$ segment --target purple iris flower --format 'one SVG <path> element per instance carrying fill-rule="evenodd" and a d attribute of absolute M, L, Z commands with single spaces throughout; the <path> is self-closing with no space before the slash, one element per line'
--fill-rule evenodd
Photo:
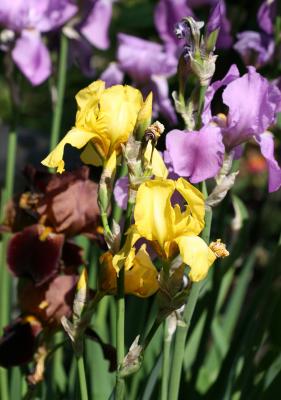
<path fill-rule="evenodd" d="M 8 31 L 13 31 L 12 49 L 11 54 L 16 65 L 33 85 L 38 85 L 48 78 L 51 72 L 51 61 L 49 52 L 42 39 L 41 34 L 57 29 L 72 17 L 77 11 L 77 7 L 71 0 L 16 0 L 12 2 L 5 0 L 1 0 L 0 9 L 0 24 Z"/>
<path fill-rule="evenodd" d="M 123 82 L 124 73 L 128 74 L 136 86 L 146 95 L 152 90 L 154 97 L 154 112 L 156 116 L 159 113 L 163 114 L 171 123 L 175 123 L 177 119 L 169 95 L 167 78 L 175 74 L 177 66 L 177 59 L 172 53 L 166 52 L 163 45 L 121 33 L 118 36 L 118 47 L 117 56 L 118 64 L 114 63 L 110 64 L 101 76 L 101 79 L 105 80 L 108 86 Z"/>
<path fill-rule="evenodd" d="M 274 32 L 274 22 L 276 15 L 276 4 L 275 0 L 267 0 L 263 2 L 258 11 L 257 20 L 262 32 L 249 31 L 245 31 L 237 35 L 237 41 L 234 46 L 235 49 L 240 55 L 246 65 L 254 65 L 257 69 L 265 65 L 273 59 L 275 48 L 275 42 L 273 34 Z"/>
<path fill-rule="evenodd" d="M 266 34 L 258 32 L 252 31 L 245 31 L 237 34 L 238 41 L 235 43 L 234 48 L 240 55 L 246 65 L 254 65 L 257 69 L 265 65 L 271 60 L 274 53 L 275 47 L 274 39 L 270 36 Z"/>
<path fill-rule="evenodd" d="M 191 182 L 199 182 L 207 177 L 215 176 L 222 164 L 223 145 L 227 153 L 235 152 L 236 157 L 241 150 L 241 145 L 251 139 L 256 140 L 267 163 L 269 172 L 269 191 L 273 192 L 279 189 L 281 185 L 281 170 L 274 156 L 274 142 L 272 134 L 266 132 L 269 127 L 275 123 L 277 114 L 281 109 L 281 92 L 275 85 L 270 83 L 256 71 L 254 67 L 249 67 L 247 73 L 240 77 L 237 67 L 233 65 L 222 80 L 215 82 L 207 89 L 204 110 L 202 116 L 202 121 L 205 126 L 199 132 L 188 132 L 172 131 L 167 135 L 166 146 L 175 172 L 179 174 L 190 178 Z M 218 115 L 212 116 L 211 104 L 216 92 L 224 86 L 222 97 L 223 104 L 228 108 L 227 116 Z M 215 124 L 220 130 L 213 131 L 208 138 L 207 133 L 211 128 L 210 124 Z M 186 160 L 183 159 L 186 153 Z"/>

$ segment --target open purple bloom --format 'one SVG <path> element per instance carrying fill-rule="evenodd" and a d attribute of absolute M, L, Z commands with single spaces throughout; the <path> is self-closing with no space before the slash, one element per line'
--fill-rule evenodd
<path fill-rule="evenodd" d="M 265 157 L 271 172 L 271 177 L 269 181 L 269 191 L 274 191 L 279 184 L 278 178 L 281 184 L 280 168 L 274 158 L 273 145 L 266 136 L 266 140 L 262 135 L 271 125 L 275 123 L 277 113 L 281 108 L 281 93 L 275 85 L 270 83 L 256 71 L 254 67 L 248 67 L 248 72 L 240 78 L 238 68 L 233 65 L 223 80 L 212 83 L 207 91 L 204 111 L 202 117 L 203 123 L 207 124 L 212 121 L 218 124 L 221 128 L 224 143 L 227 152 L 237 149 L 238 146 L 252 138 L 256 139 L 260 145 L 262 154 Z M 216 116 L 212 116 L 211 109 L 211 103 L 216 91 L 225 85 L 226 87 L 223 92 L 222 97 L 223 102 L 228 108 L 228 113 L 226 117 Z"/>
<path fill-rule="evenodd" d="M 240 55 L 246 65 L 252 65 L 258 68 L 262 67 L 271 60 L 274 52 L 275 46 L 274 39 L 270 36 L 266 34 L 258 32 L 252 31 L 245 31 L 237 34 L 238 41 L 235 43 L 234 48 Z"/>
<path fill-rule="evenodd" d="M 61 26 L 77 12 L 77 6 L 69 0 L 44 0 L 40 1 L 32 0 L 17 0 L 11 7 L 11 2 L 6 0 L 2 0 L 0 7 L 0 22 L 5 28 L 14 32 L 16 36 L 12 52 L 12 57 L 17 66 L 30 82 L 34 85 L 40 84 L 47 79 L 51 72 L 51 62 L 49 52 L 41 38 L 41 34 L 53 30 L 57 29 Z"/>
<path fill-rule="evenodd" d="M 173 124 L 176 120 L 176 115 L 169 97 L 168 85 L 167 78 L 175 74 L 177 66 L 177 60 L 173 54 L 166 52 L 163 45 L 155 43 L 133 36 L 120 33 L 118 36 L 118 50 L 117 55 L 118 65 L 113 63 L 106 69 L 102 75 L 102 79 L 105 79 L 107 85 L 121 83 L 124 73 L 128 74 L 138 88 L 146 95 L 152 90 L 154 97 L 154 114 L 161 113 Z"/>
<path fill-rule="evenodd" d="M 277 5 L 275 0 L 265 0 L 261 5 L 258 11 L 257 20 L 258 18 L 258 23 L 261 29 L 269 35 L 272 35 L 274 31 L 274 21 L 276 16 L 277 10 Z"/>
<path fill-rule="evenodd" d="M 165 154 L 165 163 L 167 156 L 170 161 L 174 172 L 179 176 L 183 176 L 189 179 L 191 183 L 197 183 L 214 176 L 218 173 L 222 165 L 224 156 L 224 147 L 220 128 L 213 126 L 205 126 L 198 131 L 192 131 L 192 132 L 176 130 L 169 132 L 166 138 L 166 145 L 167 151 Z"/>

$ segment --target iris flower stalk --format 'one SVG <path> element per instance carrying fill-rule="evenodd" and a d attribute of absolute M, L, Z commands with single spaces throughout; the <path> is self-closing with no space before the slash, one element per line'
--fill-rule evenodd
<path fill-rule="evenodd" d="M 16 122 L 11 118 L 12 123 L 8 134 L 7 155 L 7 159 L 5 177 L 5 186 L 2 192 L 0 208 L 0 218 L 2 221 L 4 214 L 4 208 L 6 203 L 12 196 L 14 188 L 15 167 L 16 161 L 17 135 Z M 1 306 L 0 329 L 0 334 L 2 334 L 3 327 L 7 325 L 10 313 L 10 295 L 11 279 L 6 267 L 5 269 L 6 261 L 6 257 L 8 241 L 8 235 L 4 233 L 0 242 L 0 259 L 2 267 L 0 272 L 0 296 Z M 8 398 L 8 378 L 7 371 L 0 369 L 0 376 L 1 398 Z M 16 106 L 13 101 L 12 84 L 10 86 L 10 92 L 13 108 L 17 107 Z M 8 81 L 12 80 L 12 76 L 8 76 Z"/>
<path fill-rule="evenodd" d="M 188 300 L 184 310 L 183 319 L 184 324 L 177 326 L 174 350 L 172 362 L 173 367 L 170 379 L 169 399 L 173 400 L 177 400 L 180 386 L 180 381 L 183 362 L 185 346 L 187 336 L 191 321 L 193 315 L 203 282 L 201 281 L 199 282 L 194 282 L 192 286 Z M 209 242 L 211 225 L 212 219 L 212 213 L 211 209 L 206 210 L 205 219 L 205 226 L 202 232 L 201 236 L 203 240 L 207 243 Z M 206 186 L 205 182 L 203 182 L 202 185 L 205 196 L 207 195 Z"/>

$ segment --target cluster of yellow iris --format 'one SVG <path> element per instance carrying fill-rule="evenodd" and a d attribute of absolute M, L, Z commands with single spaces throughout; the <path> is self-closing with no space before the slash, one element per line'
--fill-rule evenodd
<path fill-rule="evenodd" d="M 180 178 L 176 181 L 167 179 L 168 172 L 159 153 L 155 149 L 152 161 L 155 179 L 144 182 L 140 185 L 137 191 L 134 212 L 134 223 L 126 233 L 127 239 L 124 245 L 117 254 L 106 252 L 101 258 L 102 272 L 101 289 L 109 293 L 116 291 L 116 277 L 121 267 L 125 267 L 125 292 L 142 297 L 146 297 L 155 293 L 159 288 L 158 272 L 149 255 L 144 243 L 137 252 L 134 245 L 141 238 L 146 239 L 165 263 L 170 262 L 179 252 L 184 263 L 189 266 L 189 277 L 191 281 L 199 281 L 205 278 L 210 267 L 216 258 L 216 253 L 198 236 L 204 227 L 205 204 L 202 193 L 196 188 L 184 179 Z M 103 81 L 97 81 L 77 93 L 76 99 L 78 107 L 75 125 L 42 163 L 49 167 L 55 167 L 59 173 L 64 171 L 63 153 L 65 144 L 69 144 L 79 149 L 85 147 L 80 157 L 84 163 L 106 168 L 109 163 L 114 167 L 121 157 L 122 147 L 134 133 L 139 131 L 146 122 L 151 120 L 152 110 L 152 97 L 151 93 L 144 102 L 141 92 L 130 86 L 117 85 L 106 89 Z M 178 204 L 172 206 L 171 199 L 176 190 L 187 203 L 183 212 Z"/>

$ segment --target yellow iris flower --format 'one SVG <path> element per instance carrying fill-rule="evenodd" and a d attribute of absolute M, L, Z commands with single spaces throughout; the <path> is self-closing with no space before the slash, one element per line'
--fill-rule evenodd
<path fill-rule="evenodd" d="M 136 255 L 134 250 L 136 249 L 132 248 L 128 257 L 125 262 L 124 287 L 126 294 L 132 294 L 142 298 L 151 296 L 159 289 L 158 272 L 145 249 L 145 245 L 142 245 Z M 100 289 L 108 293 L 116 293 L 117 289 L 117 274 L 112 263 L 113 255 L 109 252 L 107 252 L 101 256 L 100 285 Z"/>
<path fill-rule="evenodd" d="M 135 223 L 128 233 L 128 238 L 123 248 L 113 259 L 114 268 L 118 271 L 129 253 L 129 250 L 140 237 L 146 238 L 153 246 L 162 259 L 166 260 L 170 260 L 179 252 L 183 260 L 190 268 L 189 276 L 192 281 L 199 281 L 205 278 L 210 267 L 216 259 L 216 255 L 199 236 L 204 226 L 205 205 L 202 193 L 181 177 L 177 181 L 156 179 L 141 184 L 137 192 L 135 209 L 134 214 Z M 171 199 L 176 190 L 188 204 L 183 212 L 178 204 L 172 207 Z"/>
<path fill-rule="evenodd" d="M 42 162 L 43 165 L 57 168 L 57 172 L 62 173 L 64 170 L 63 154 L 65 145 L 70 144 L 79 149 L 86 146 L 81 156 L 83 162 L 97 166 L 104 165 L 114 152 L 118 156 L 121 151 L 121 144 L 127 142 L 129 137 L 139 125 L 144 123 L 145 118 L 149 121 L 152 111 L 152 93 L 148 96 L 145 102 L 140 91 L 130 86 L 116 85 L 106 89 L 103 81 L 99 80 L 94 82 L 77 93 L 76 100 L 78 108 L 75 125 L 66 135 L 56 147 Z"/>

